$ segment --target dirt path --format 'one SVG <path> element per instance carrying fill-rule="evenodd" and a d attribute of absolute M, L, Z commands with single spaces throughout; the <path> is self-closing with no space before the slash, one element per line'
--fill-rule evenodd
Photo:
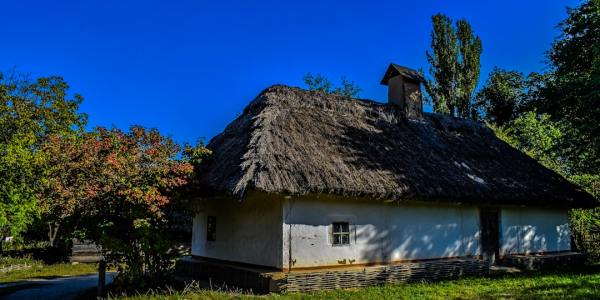
<path fill-rule="evenodd" d="M 78 276 L 50 279 L 34 279 L 22 281 L 16 283 L 0 284 L 0 299 L 18 300 L 23 299 L 43 300 L 50 299 L 75 299 L 76 297 L 97 286 L 98 279 L 97 275 L 85 275 L 83 276 Z M 108 272 L 106 282 L 108 285 L 112 280 L 115 274 Z"/>

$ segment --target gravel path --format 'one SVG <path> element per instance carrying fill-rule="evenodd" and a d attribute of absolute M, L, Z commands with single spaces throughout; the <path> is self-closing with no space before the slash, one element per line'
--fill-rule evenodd
<path fill-rule="evenodd" d="M 34 279 L 23 281 L 16 283 L 0 284 L 0 299 L 8 299 L 12 300 L 29 299 L 37 300 L 56 299 L 73 299 L 91 289 L 97 287 L 98 275 L 86 275 L 51 279 Z M 106 284 L 111 283 L 115 273 L 107 273 Z"/>

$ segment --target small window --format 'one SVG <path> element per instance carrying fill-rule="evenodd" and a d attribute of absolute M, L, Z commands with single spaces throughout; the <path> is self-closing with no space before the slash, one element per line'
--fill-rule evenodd
<path fill-rule="evenodd" d="M 207 241 L 216 241 L 216 217 L 214 216 L 208 216 L 207 221 Z"/>
<path fill-rule="evenodd" d="M 348 222 L 336 222 L 332 223 L 332 244 L 335 245 L 349 245 L 350 243 L 350 227 Z"/>

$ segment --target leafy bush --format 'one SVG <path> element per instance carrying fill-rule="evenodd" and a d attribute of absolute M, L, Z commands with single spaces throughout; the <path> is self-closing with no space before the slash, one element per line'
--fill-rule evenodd
<path fill-rule="evenodd" d="M 577 250 L 587 254 L 590 261 L 595 262 L 600 262 L 600 208 L 588 210 L 582 209 L 575 209 L 571 211 L 570 215 L 573 238 Z"/>
<path fill-rule="evenodd" d="M 51 202 L 47 205 L 56 217 L 56 227 L 62 223 L 76 224 L 80 237 L 101 245 L 108 262 L 119 269 L 116 285 L 124 289 L 144 289 L 162 284 L 169 279 L 176 254 L 171 232 L 171 212 L 176 200 L 184 194 L 182 190 L 193 178 L 194 167 L 208 151 L 187 146 L 183 154 L 184 159 L 179 158 L 182 150 L 172 139 L 161 135 L 157 130 L 134 126 L 127 132 L 116 129 L 98 128 L 94 131 L 77 136 L 53 136 L 44 149 L 55 160 L 53 172 L 60 175 L 49 181 L 46 198 Z"/>
<path fill-rule="evenodd" d="M 11 267 L 12 266 L 33 265 L 37 265 L 42 264 L 38 261 L 34 260 L 30 257 L 20 257 L 4 256 L 0 256 L 0 270 Z"/>

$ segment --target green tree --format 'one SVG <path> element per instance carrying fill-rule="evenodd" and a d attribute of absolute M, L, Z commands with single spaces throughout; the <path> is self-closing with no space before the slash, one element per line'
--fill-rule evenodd
<path fill-rule="evenodd" d="M 511 121 L 516 117 L 518 104 L 523 101 L 525 84 L 523 76 L 520 72 L 514 71 L 508 71 L 495 67 L 490 74 L 485 84 L 477 94 L 474 106 L 477 110 L 482 110 L 484 114 L 483 116 L 486 121 L 495 125 L 502 126 Z"/>
<path fill-rule="evenodd" d="M 457 68 L 457 87 L 458 95 L 456 99 L 456 104 L 458 116 L 465 118 L 471 118 L 475 116 L 474 111 L 471 105 L 474 91 L 480 76 L 480 58 L 482 51 L 482 44 L 479 37 L 473 35 L 473 31 L 470 25 L 466 20 L 463 19 L 456 22 L 457 30 L 459 56 Z"/>
<path fill-rule="evenodd" d="M 569 168 L 569 178 L 586 189 L 600 200 L 600 111 L 600 0 L 587 0 L 578 7 L 568 9 L 568 17 L 559 25 L 563 33 L 553 44 L 548 56 L 550 63 L 551 71 L 542 90 L 543 98 L 538 102 L 540 110 L 552 115 L 553 119 L 563 125 L 565 136 L 561 144 L 562 156 Z M 591 237 L 600 235 L 600 209 L 594 210 L 574 210 L 571 216 L 574 239 L 578 249 L 585 251 L 592 258 L 600 259 L 600 246 L 596 243 L 590 243 Z"/>
<path fill-rule="evenodd" d="M 344 77 L 341 78 L 341 85 L 336 87 L 332 87 L 331 81 L 327 78 L 321 74 L 313 75 L 311 73 L 307 73 L 307 74 L 303 76 L 303 80 L 308 90 L 316 91 L 320 91 L 329 94 L 335 94 L 340 95 L 345 97 L 354 98 L 358 97 L 361 89 L 354 81 L 349 81 Z"/>
<path fill-rule="evenodd" d="M 575 248 L 579 251 L 586 253 L 589 260 L 596 260 L 596 263 L 600 257 L 600 247 L 597 242 L 597 239 L 600 234 L 600 208 L 596 208 L 594 209 L 574 209 L 570 211 L 570 226 L 572 233 Z M 599 179 L 595 178 L 594 181 L 597 183 Z"/>
<path fill-rule="evenodd" d="M 564 164 L 561 160 L 558 148 L 563 135 L 560 125 L 552 121 L 549 115 L 545 114 L 539 114 L 532 111 L 523 114 L 511 121 L 499 126 L 494 124 L 490 124 L 498 137 L 517 149 L 535 159 L 548 168 L 553 170 L 564 176 L 568 173 Z"/>
<path fill-rule="evenodd" d="M 38 212 L 35 185 L 32 185 L 32 179 L 37 180 L 39 170 L 38 166 L 42 165 L 42 158 L 39 154 L 31 151 L 35 138 L 30 134 L 14 134 L 10 140 L 4 140 L 0 145 L 0 254 L 2 250 L 2 242 L 6 236 L 18 236 L 21 232 L 25 231 L 35 218 Z"/>
<path fill-rule="evenodd" d="M 464 118 L 472 118 L 476 116 L 472 107 L 473 94 L 480 75 L 480 57 L 482 50 L 482 44 L 480 38 L 474 35 L 472 28 L 466 20 L 462 19 L 456 22 L 456 28 L 454 27 L 450 18 L 441 14 L 432 16 L 433 28 L 431 35 L 431 53 L 427 51 L 426 56 L 430 66 L 429 72 L 432 78 L 426 81 L 425 88 L 435 112 L 448 114 Z"/>
<path fill-rule="evenodd" d="M 359 93 L 360 93 L 361 89 L 354 81 L 349 81 L 344 77 L 342 77 L 341 82 L 341 86 L 337 87 L 333 90 L 333 93 L 336 94 L 346 97 L 354 98 L 358 97 Z"/>
<path fill-rule="evenodd" d="M 426 82 L 425 87 L 427 94 L 431 97 L 430 101 L 432 102 L 434 111 L 440 113 L 453 114 L 457 96 L 456 89 L 457 68 L 458 52 L 457 37 L 450 18 L 441 14 L 437 14 L 432 17 L 433 27 L 431 34 L 431 45 L 432 53 L 426 51 L 426 56 L 430 66 L 430 73 L 433 79 Z"/>
<path fill-rule="evenodd" d="M 319 91 L 327 93 L 331 93 L 332 92 L 331 83 L 329 79 L 322 75 L 321 74 L 313 75 L 309 72 L 303 76 L 303 80 L 308 90 L 315 91 Z"/>
<path fill-rule="evenodd" d="M 517 108 L 517 113 L 520 114 L 529 111 L 540 110 L 541 104 L 545 101 L 545 97 L 544 93 L 547 86 L 548 81 L 551 80 L 551 73 L 541 73 L 533 72 L 528 74 L 524 81 L 524 86 L 523 97 L 520 102 Z"/>
<path fill-rule="evenodd" d="M 0 73 L 0 238 L 9 235 L 18 235 L 28 227 L 39 213 L 38 194 L 41 188 L 45 185 L 47 179 L 46 166 L 46 157 L 40 149 L 50 134 L 65 134 L 79 130 L 85 125 L 86 116 L 77 112 L 83 97 L 76 95 L 70 99 L 67 95 L 68 85 L 61 77 L 50 77 L 33 80 L 21 75 L 13 74 L 5 75 Z"/>
<path fill-rule="evenodd" d="M 547 83 L 544 100 L 540 106 L 540 110 L 551 115 L 553 119 L 565 124 L 566 132 L 565 154 L 572 167 L 582 173 L 600 174 L 600 26 L 600 0 L 588 0 L 577 8 L 568 9 L 568 17 L 560 25 L 563 34 L 554 42 L 549 54 L 549 58 L 552 69 L 551 76 Z"/>

